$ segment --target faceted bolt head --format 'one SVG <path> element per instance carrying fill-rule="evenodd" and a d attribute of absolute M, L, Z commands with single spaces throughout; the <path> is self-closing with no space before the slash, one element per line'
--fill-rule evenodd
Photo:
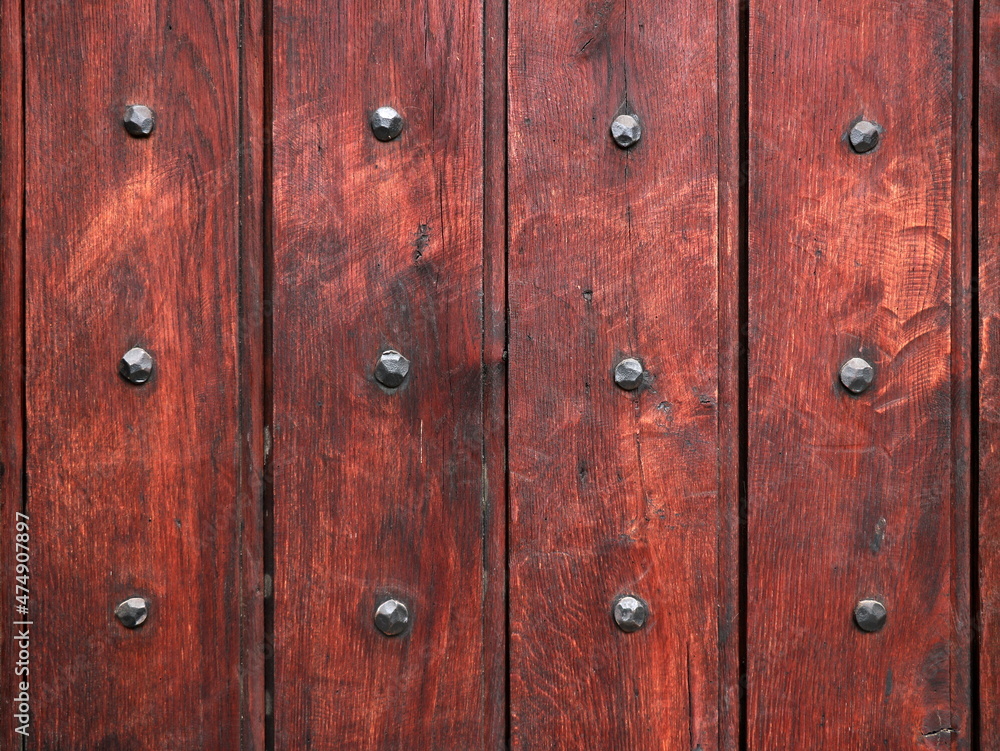
<path fill-rule="evenodd" d="M 872 384 L 874 377 L 874 368 L 869 362 L 859 357 L 855 357 L 844 363 L 840 371 L 840 379 L 845 388 L 853 393 L 858 394 L 864 391 Z"/>
<path fill-rule="evenodd" d="M 879 142 L 881 132 L 877 125 L 867 120 L 862 120 L 853 126 L 849 134 L 849 140 L 852 148 L 857 154 L 866 153 L 875 149 Z"/>
<path fill-rule="evenodd" d="M 404 603 L 394 599 L 388 599 L 380 604 L 375 612 L 374 619 L 376 627 L 386 636 L 393 636 L 398 635 L 405 631 L 409 623 L 409 616 L 408 609 Z"/>
<path fill-rule="evenodd" d="M 860 629 L 866 632 L 875 632 L 879 631 L 884 627 L 887 617 L 887 612 L 885 606 L 879 601 L 870 599 L 866 599 L 859 602 L 856 606 L 854 613 L 855 622 Z"/>
<path fill-rule="evenodd" d="M 631 595 L 624 595 L 615 601 L 613 609 L 613 616 L 616 623 L 621 630 L 628 633 L 637 631 L 645 625 L 649 615 L 648 605 L 641 599 Z"/>
<path fill-rule="evenodd" d="M 155 125 L 155 120 L 153 111 L 148 107 L 144 105 L 130 105 L 126 107 L 124 118 L 124 126 L 128 133 L 135 137 L 147 137 L 153 132 Z"/>
<path fill-rule="evenodd" d="M 403 125 L 403 120 L 401 116 L 394 108 L 387 106 L 382 106 L 375 110 L 370 117 L 370 123 L 372 131 L 376 138 L 381 141 L 389 141 L 397 137 L 401 132 Z"/>
<path fill-rule="evenodd" d="M 144 623 L 148 614 L 148 608 L 146 600 L 140 597 L 134 597 L 126 600 L 119 604 L 115 610 L 115 615 L 124 626 L 131 629 L 138 627 Z"/>
<path fill-rule="evenodd" d="M 121 359 L 119 365 L 119 374 L 126 380 L 134 384 L 141 384 L 147 382 L 151 375 L 153 366 L 152 356 L 142 348 L 136 347 L 126 352 Z"/>
<path fill-rule="evenodd" d="M 643 366 L 636 358 L 627 358 L 618 363 L 615 368 L 614 374 L 614 378 L 616 385 L 625 390 L 634 390 L 641 385 L 643 378 Z"/>
<path fill-rule="evenodd" d="M 611 127 L 611 133 L 614 140 L 621 148 L 629 148 L 638 142 L 641 137 L 641 126 L 638 120 L 634 115 L 627 114 L 623 114 L 616 117 L 613 121 Z"/>
<path fill-rule="evenodd" d="M 403 383 L 409 371 L 410 363 L 405 357 L 395 350 L 386 350 L 381 354 L 375 370 L 375 377 L 382 385 L 388 388 L 397 388 Z"/>

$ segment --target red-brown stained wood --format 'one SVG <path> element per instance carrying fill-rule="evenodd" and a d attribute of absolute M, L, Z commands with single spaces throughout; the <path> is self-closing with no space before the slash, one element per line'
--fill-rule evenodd
<path fill-rule="evenodd" d="M 953 222 L 965 185 L 956 185 L 955 135 L 968 127 L 953 118 L 954 88 L 954 17 L 949 3 L 870 3 L 861 15 L 848 4 L 784 0 L 750 5 L 750 43 L 748 564 L 747 711 L 750 749 L 967 748 L 971 742 L 966 669 L 968 644 L 962 631 L 967 552 L 963 545 L 963 467 L 954 467 L 965 433 L 964 417 L 952 418 L 967 374 L 952 341 L 954 312 L 953 267 L 961 275 L 966 243 L 953 243 Z M 872 361 L 876 374 L 872 387 L 854 396 L 838 382 L 841 364 L 857 355 Z M 852 622 L 855 603 L 862 598 L 880 598 L 888 610 L 887 626 L 879 633 L 864 633 Z M 876 151 L 855 154 L 843 137 L 862 115 L 886 129 Z"/>
<path fill-rule="evenodd" d="M 509 218 L 509 372 L 511 748 L 718 749 L 718 507 L 717 344 L 718 153 L 716 13 L 713 5 L 645 0 L 596 4 L 579 0 L 543 4 L 511 0 L 509 39 Z M 612 601 L 627 592 L 646 599 L 652 615 L 644 630 L 626 635 L 612 621 Z M 628 152 L 616 147 L 608 128 L 626 102 L 644 124 L 642 140 Z M 645 387 L 632 393 L 617 388 L 611 375 L 618 360 L 637 356 L 647 370 Z"/>
<path fill-rule="evenodd" d="M 273 306 L 274 726 L 276 748 L 482 748 L 488 700 L 483 636 L 499 624 L 484 624 L 484 560 L 497 558 L 483 535 L 496 516 L 484 509 L 483 450 L 483 69 L 482 4 L 465 0 L 419 0 L 404 3 L 277 0 L 274 4 Z M 390 639 L 377 631 L 372 618 L 378 602 L 390 595 L 406 601 L 412 617 L 410 631 Z M 373 379 L 379 352 L 391 347 L 411 360 L 410 373 L 403 385 L 390 392 Z M 405 121 L 402 134 L 391 142 L 376 141 L 368 125 L 369 113 L 384 104 L 398 109 Z"/>
<path fill-rule="evenodd" d="M 238 511 L 241 521 L 240 552 L 241 595 L 240 674 L 242 703 L 240 749 L 250 751 L 263 750 L 265 739 L 265 663 L 271 652 L 264 633 L 264 580 L 263 497 L 265 482 L 264 448 L 266 387 L 264 340 L 265 324 L 269 312 L 264 299 L 264 219 L 265 215 L 264 118 L 266 57 L 269 52 L 264 43 L 264 4 L 243 0 L 239 7 L 241 15 L 240 162 L 240 280 L 239 293 L 240 471 L 238 489 Z"/>
<path fill-rule="evenodd" d="M 18 568 L 16 541 L 18 513 L 22 512 L 23 464 L 23 362 L 22 254 L 23 204 L 22 55 L 21 0 L 1 0 L 0 5 L 0 521 L 0 526 L 9 537 L 0 543 L 0 583 L 5 623 L 4 633 L 13 636 L 13 627 L 5 624 L 22 618 L 15 611 L 25 593 L 16 586 L 26 586 L 30 593 L 31 581 L 24 579 L 26 568 Z M 15 720 L 22 681 L 31 683 L 24 674 L 27 666 L 17 666 L 20 645 L 11 638 L 4 638 L 0 643 L 1 696 L 8 711 L 0 712 L 0 748 L 15 747 L 22 737 L 14 732 L 23 723 Z"/>
<path fill-rule="evenodd" d="M 1000 66 L 1000 2 L 989 0 L 981 5 L 980 41 L 979 136 L 979 307 L 980 317 L 979 470 L 979 602 L 980 738 L 983 751 L 1000 750 L 1000 704 L 996 700 L 1000 687 L 1000 209 Z"/>
<path fill-rule="evenodd" d="M 740 62 L 741 26 L 744 4 L 722 0 L 717 5 L 719 17 L 718 30 L 719 148 L 718 350 L 719 490 L 718 565 L 719 569 L 717 597 L 719 642 L 719 749 L 739 749 L 742 693 L 740 679 L 740 593 L 743 580 L 741 553 L 740 499 L 743 488 L 742 445 L 745 415 L 740 388 L 743 381 L 743 355 L 741 332 L 745 303 L 743 269 L 741 254 L 746 228 L 741 216 L 743 208 L 741 186 L 745 174 L 741 151 L 741 122 L 744 100 L 741 96 Z"/>
<path fill-rule="evenodd" d="M 32 748 L 147 749 L 251 747 L 241 734 L 241 594 L 243 583 L 237 482 L 240 474 L 238 335 L 240 180 L 240 7 L 236 1 L 66 3 L 54 1 L 28 3 L 25 12 L 26 86 L 26 330 L 28 505 L 32 528 Z M 132 346 L 146 347 L 155 359 L 153 377 L 142 387 L 127 383 L 116 373 L 120 356 Z M 148 104 L 156 113 L 156 130 L 147 140 L 130 137 L 121 126 L 124 108 L 133 103 Z M 146 624 L 129 631 L 114 616 L 115 605 L 132 595 L 149 598 L 150 608 Z"/>
<path fill-rule="evenodd" d="M 952 21 L 954 52 L 952 64 L 952 239 L 951 342 L 951 446 L 954 469 L 951 511 L 952 623 L 951 703 L 965 713 L 965 733 L 951 734 L 958 748 L 979 748 L 980 737 L 977 733 L 978 708 L 972 703 L 975 695 L 972 644 L 976 625 L 972 601 L 973 509 L 974 478 L 979 474 L 973 463 L 973 443 L 976 437 L 972 403 L 974 374 L 973 341 L 978 324 L 973 315 L 973 299 L 975 247 L 974 234 L 974 127 L 976 10 L 974 3 L 956 2 Z"/>

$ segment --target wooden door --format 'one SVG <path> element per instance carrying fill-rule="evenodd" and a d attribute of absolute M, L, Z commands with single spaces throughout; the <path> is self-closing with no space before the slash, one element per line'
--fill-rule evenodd
<path fill-rule="evenodd" d="M 667 749 L 671 751 L 833 749 L 1000 749 L 1000 599 L 998 210 L 1000 150 L 1000 7 L 996 3 L 634 0 L 93 0 L 0 0 L 0 499 L 4 617 L 1 749 Z"/>

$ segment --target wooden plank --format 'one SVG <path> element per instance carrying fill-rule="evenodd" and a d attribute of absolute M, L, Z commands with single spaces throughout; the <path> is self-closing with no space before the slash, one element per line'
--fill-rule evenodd
<path fill-rule="evenodd" d="M 717 20 L 715 7 L 675 1 L 541 3 L 511 0 L 509 36 L 510 145 L 509 369 L 511 748 L 718 748 L 718 504 L 718 225 Z M 634 633 L 619 632 L 610 616 L 614 597 L 628 593 L 642 596 L 652 611 L 646 627 Z M 644 125 L 641 141 L 629 151 L 618 149 L 608 133 L 613 117 L 631 108 Z M 641 358 L 647 383 L 634 393 L 616 387 L 611 372 L 623 357 Z"/>
<path fill-rule="evenodd" d="M 751 5 L 749 75 L 749 291 L 748 748 L 968 748 L 970 740 L 967 625 L 964 471 L 955 461 L 967 461 L 967 366 L 960 351 L 967 294 L 967 241 L 952 238 L 962 223 L 963 166 L 955 161 L 956 138 L 969 132 L 956 84 L 964 75 L 952 50 L 965 21 L 947 4 L 923 1 L 901 5 L 881 0 L 867 6 L 862 17 L 849 5 L 784 0 Z M 840 364 L 859 355 L 875 365 L 874 383 L 856 396 L 839 383 Z M 866 597 L 882 600 L 888 611 L 887 625 L 876 633 L 863 633 L 852 620 L 855 604 Z M 878 149 L 857 155 L 843 137 L 861 116 L 885 128 Z"/>
<path fill-rule="evenodd" d="M 978 166 L 979 202 L 979 313 L 980 317 L 979 398 L 979 507 L 978 530 L 979 619 L 980 737 L 983 751 L 1000 750 L 1000 707 L 994 699 L 1000 689 L 1000 213 L 996 210 L 1000 197 L 1000 94 L 1000 1 L 985 0 L 980 9 Z"/>
<path fill-rule="evenodd" d="M 32 672 L 36 675 L 31 748 L 230 748 L 241 741 L 241 546 L 237 484 L 240 473 L 238 335 L 240 180 L 240 13 L 237 1 L 67 3 L 50 0 L 26 6 L 26 119 L 26 299 L 28 502 L 33 527 Z M 154 357 L 153 377 L 143 385 L 128 383 L 117 374 L 119 357 L 133 346 L 146 347 Z M 128 136 L 121 122 L 127 104 L 149 105 L 157 115 L 155 131 L 145 139 Z M 147 622 L 128 630 L 113 615 L 117 603 L 135 595 L 150 600 Z"/>
<path fill-rule="evenodd" d="M 277 748 L 481 748 L 487 731 L 484 642 L 486 592 L 484 561 L 496 558 L 488 537 L 483 483 L 483 25 L 482 2 L 441 0 L 390 3 L 368 0 L 342 4 L 325 0 L 276 0 L 274 4 L 273 276 L 274 734 Z M 389 595 L 404 600 L 413 618 L 406 633 L 387 638 L 374 627 L 373 611 Z M 399 388 L 385 389 L 372 376 L 381 351 L 392 348 L 410 360 L 410 373 Z M 369 114 L 382 105 L 394 106 L 405 120 L 401 135 L 389 142 L 376 141 L 368 125 Z"/>
<path fill-rule="evenodd" d="M 32 588 L 30 565 L 18 563 L 17 534 L 21 534 L 17 523 L 27 524 L 30 537 L 30 521 L 16 516 L 23 511 L 24 440 L 23 403 L 23 172 L 22 21 L 20 0 L 0 0 L 0 157 L 0 517 L 7 538 L 0 542 L 0 584 L 2 588 L 3 616 L 8 623 L 25 618 L 16 609 L 25 593 L 16 586 L 25 586 L 29 595 Z M 31 668 L 20 660 L 20 643 L 11 638 L 0 640 L 0 669 L 5 690 L 0 693 L 11 700 L 11 708 L 0 715 L 0 747 L 16 748 L 23 737 L 14 730 L 26 726 L 21 710 L 22 688 L 30 700 L 32 676 L 26 673 Z M 13 636 L 13 625 L 3 631 Z"/>

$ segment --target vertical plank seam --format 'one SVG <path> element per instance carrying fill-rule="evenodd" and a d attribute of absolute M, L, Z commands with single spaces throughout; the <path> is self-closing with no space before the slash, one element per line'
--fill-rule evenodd
<path fill-rule="evenodd" d="M 244 493 L 248 491 L 245 475 L 246 467 L 245 455 L 251 446 L 243 447 L 247 427 L 244 420 L 244 391 L 246 339 L 243 321 L 246 308 L 244 301 L 246 286 L 243 279 L 245 246 L 243 232 L 243 209 L 245 198 L 245 153 L 244 80 L 245 72 L 244 49 L 244 1 L 238 0 L 237 61 L 237 180 L 238 190 L 236 206 L 237 224 L 237 356 L 236 360 L 237 424 L 237 487 L 235 500 L 237 515 L 237 567 L 239 626 L 239 646 L 238 659 L 241 664 L 238 673 L 239 714 L 238 729 L 240 748 L 246 748 L 245 718 L 249 707 L 248 682 L 250 678 L 250 666 L 246 661 L 248 632 L 246 620 L 250 594 L 245 585 L 245 561 L 244 538 L 246 530 L 246 520 L 243 505 Z"/>
<path fill-rule="evenodd" d="M 738 123 L 739 182 L 737 231 L 739 287 L 738 316 L 738 432 L 739 436 L 738 481 L 738 559 L 739 581 L 738 609 L 739 631 L 739 721 L 738 746 L 741 751 L 747 751 L 749 722 L 748 713 L 749 682 L 748 677 L 748 593 L 749 496 L 748 492 L 749 420 L 749 225 L 750 156 L 749 87 L 750 0 L 736 0 L 739 6 L 738 16 L 739 81 L 738 88 L 739 110 Z"/>
<path fill-rule="evenodd" d="M 274 443 L 273 386 L 273 276 L 274 257 L 273 234 L 273 69 L 273 0 L 262 0 L 261 22 L 262 42 L 262 110 L 263 140 L 261 156 L 262 182 L 261 190 L 262 300 L 261 314 L 262 318 L 263 372 L 260 397 L 262 401 L 264 440 L 262 491 L 263 544 L 262 552 L 264 576 L 271 579 L 270 592 L 265 591 L 264 606 L 264 706 L 265 751 L 275 751 L 275 663 L 277 647 L 274 637 L 275 585 L 274 522 Z"/>
<path fill-rule="evenodd" d="M 27 199 L 26 148 L 26 120 L 27 116 L 25 99 L 26 85 L 26 28 L 25 3 L 21 0 L 19 4 L 20 24 L 20 78 L 20 100 L 21 120 L 19 138 L 19 154 L 21 183 L 20 190 L 20 253 L 21 257 L 20 272 L 21 291 L 20 296 L 21 342 L 21 409 L 22 413 L 21 428 L 21 451 L 22 511 L 26 513 L 28 509 L 27 444 L 27 408 L 26 404 L 27 386 L 27 355 L 26 254 L 26 242 L 27 238 L 26 221 Z"/>
<path fill-rule="evenodd" d="M 504 344 L 502 356 L 503 367 L 504 447 L 503 473 L 504 483 L 504 512 L 505 534 L 504 555 L 505 569 L 504 606 L 506 626 L 505 639 L 505 734 L 503 748 L 509 748 L 511 743 L 510 686 L 511 672 L 510 647 L 511 630 L 510 625 L 509 589 L 510 575 L 510 475 L 509 471 L 510 441 L 510 425 L 509 366 L 508 355 L 510 343 L 509 263 L 510 241 L 510 229 L 509 208 L 510 204 L 509 183 L 509 119 L 510 103 L 509 74 L 507 63 L 509 52 L 509 25 L 510 21 L 509 0 L 503 0 L 502 5 L 503 28 L 502 59 L 504 103 L 503 132 L 504 136 L 503 227 L 504 231 L 503 268 L 503 332 Z"/>
<path fill-rule="evenodd" d="M 21 417 L 20 434 L 20 478 L 21 488 L 20 497 L 22 513 L 28 514 L 28 500 L 29 480 L 27 470 L 28 464 L 27 377 L 27 312 L 26 293 L 27 289 L 26 268 L 26 244 L 27 238 L 26 221 L 27 199 L 26 148 L 26 120 L 27 116 L 26 99 L 26 13 L 24 0 L 18 1 L 20 52 L 20 80 L 19 91 L 21 120 L 18 136 L 19 140 L 20 184 L 20 302 L 21 345 L 20 400 Z M 21 751 L 28 751 L 28 736 L 23 735 L 20 740 Z"/>
<path fill-rule="evenodd" d="M 972 132 L 972 100 L 976 96 L 971 44 L 974 38 L 971 26 L 975 17 L 971 2 L 956 0 L 953 7 L 952 128 L 952 293 L 951 334 L 953 503 L 950 530 L 950 550 L 952 565 L 952 630 L 954 642 L 949 652 L 951 728 L 956 726 L 956 707 L 961 709 L 969 738 L 958 743 L 961 748 L 968 748 L 976 742 L 973 732 L 975 710 L 971 704 L 970 667 L 972 647 L 969 631 L 970 603 L 970 568 L 974 557 L 973 548 L 975 544 L 969 537 L 973 504 L 969 495 L 972 485 L 973 438 L 970 399 L 974 378 L 970 361 L 973 344 L 971 318 L 974 302 L 971 274 L 973 256 L 971 214 L 975 209 L 970 205 L 975 195 L 970 172 L 973 149 L 970 139 Z"/>
<path fill-rule="evenodd" d="M 19 138 L 19 153 L 21 183 L 20 190 L 20 249 L 21 261 L 20 268 L 21 372 L 21 471 L 22 493 L 21 497 L 22 511 L 28 513 L 27 438 L 27 363 L 26 242 L 27 180 L 26 169 L 26 104 L 25 100 L 26 84 L 26 35 L 25 6 L 22 0 L 19 4 L 20 26 L 20 78 L 20 100 L 21 120 Z"/>
<path fill-rule="evenodd" d="M 971 111 L 970 116 L 971 138 L 970 220 L 969 224 L 971 260 L 970 363 L 971 374 L 970 395 L 970 436 L 969 539 L 970 545 L 969 568 L 970 592 L 969 600 L 971 624 L 970 641 L 970 716 L 971 744 L 976 748 L 981 736 L 980 633 L 982 626 L 980 588 L 979 527 L 980 451 L 979 437 L 980 399 L 980 309 L 978 279 L 979 265 L 979 188 L 980 36 L 981 7 L 980 0 L 973 0 L 971 33 L 972 41 L 972 78 L 970 85 Z"/>
<path fill-rule="evenodd" d="M 717 101 L 716 105 L 718 202 L 717 251 L 717 350 L 718 372 L 717 452 L 718 490 L 717 593 L 718 633 L 717 748 L 723 751 L 736 751 L 740 742 L 740 612 L 740 485 L 741 437 L 740 384 L 741 280 L 745 271 L 741 268 L 739 237 L 742 160 L 740 145 L 740 77 L 741 71 L 740 0 L 717 0 Z"/>
<path fill-rule="evenodd" d="M 952 318 L 953 400 L 954 500 L 952 534 L 952 560 L 955 567 L 953 601 L 956 643 L 952 653 L 959 652 L 960 662 L 957 667 L 953 664 L 952 690 L 959 689 L 960 695 L 951 697 L 952 714 L 957 700 L 966 712 L 967 740 L 958 744 L 963 748 L 975 747 L 979 744 L 978 628 L 978 479 L 979 463 L 978 440 L 978 296 L 976 272 L 978 268 L 978 97 L 979 1 L 956 0 L 954 7 L 953 116 L 954 149 L 953 164 L 953 299 Z"/>
<path fill-rule="evenodd" d="M 238 214 L 237 259 L 238 409 L 237 460 L 239 465 L 237 494 L 238 556 L 240 591 L 240 748 L 258 750 L 262 748 L 265 718 L 264 714 L 263 541 L 263 433 L 262 404 L 258 390 L 263 382 L 263 353 L 261 308 L 263 253 L 261 221 L 262 203 L 262 176 L 260 158 L 262 87 L 260 73 L 263 63 L 259 6 L 256 0 L 238 0 L 238 83 Z"/>
<path fill-rule="evenodd" d="M 483 500 L 482 509 L 484 585 L 484 621 L 487 625 L 483 630 L 484 700 L 489 703 L 483 728 L 487 748 L 502 749 L 509 745 L 510 731 L 509 702 L 510 663 L 509 648 L 509 492 L 507 466 L 509 435 L 506 360 L 508 330 L 507 257 L 509 239 L 508 216 L 507 119 L 509 110 L 507 84 L 507 0 L 484 0 L 482 23 L 482 56 L 481 71 L 483 136 L 482 256 L 481 399 L 482 420 Z"/>
<path fill-rule="evenodd" d="M 4 323 L 0 343 L 3 409 L 0 418 L 0 509 L 11 515 L 1 528 L 16 531 L 17 511 L 24 512 L 23 417 L 24 380 L 23 376 L 23 337 L 25 309 L 23 303 L 23 221 L 18 222 L 18 212 L 23 211 L 24 193 L 22 127 L 24 114 L 23 97 L 19 100 L 19 89 L 23 84 L 23 13 L 18 0 L 0 2 L 0 49 L 3 53 L 0 68 L 0 101 L 3 105 L 0 123 L 0 205 L 3 209 L 0 225 L 3 241 L 3 255 L 0 259 L 0 301 Z M 5 543 L 0 571 L 5 617 L 10 617 L 16 609 L 15 548 Z M 12 640 L 7 639 L 0 646 L 0 666 L 5 684 L 14 689 L 18 683 L 14 675 L 17 651 Z M 5 712 L 0 723 L 0 732 L 21 750 L 23 739 L 16 741 L 14 711 Z M 7 117 L 10 109 L 14 109 L 14 117 Z"/>

